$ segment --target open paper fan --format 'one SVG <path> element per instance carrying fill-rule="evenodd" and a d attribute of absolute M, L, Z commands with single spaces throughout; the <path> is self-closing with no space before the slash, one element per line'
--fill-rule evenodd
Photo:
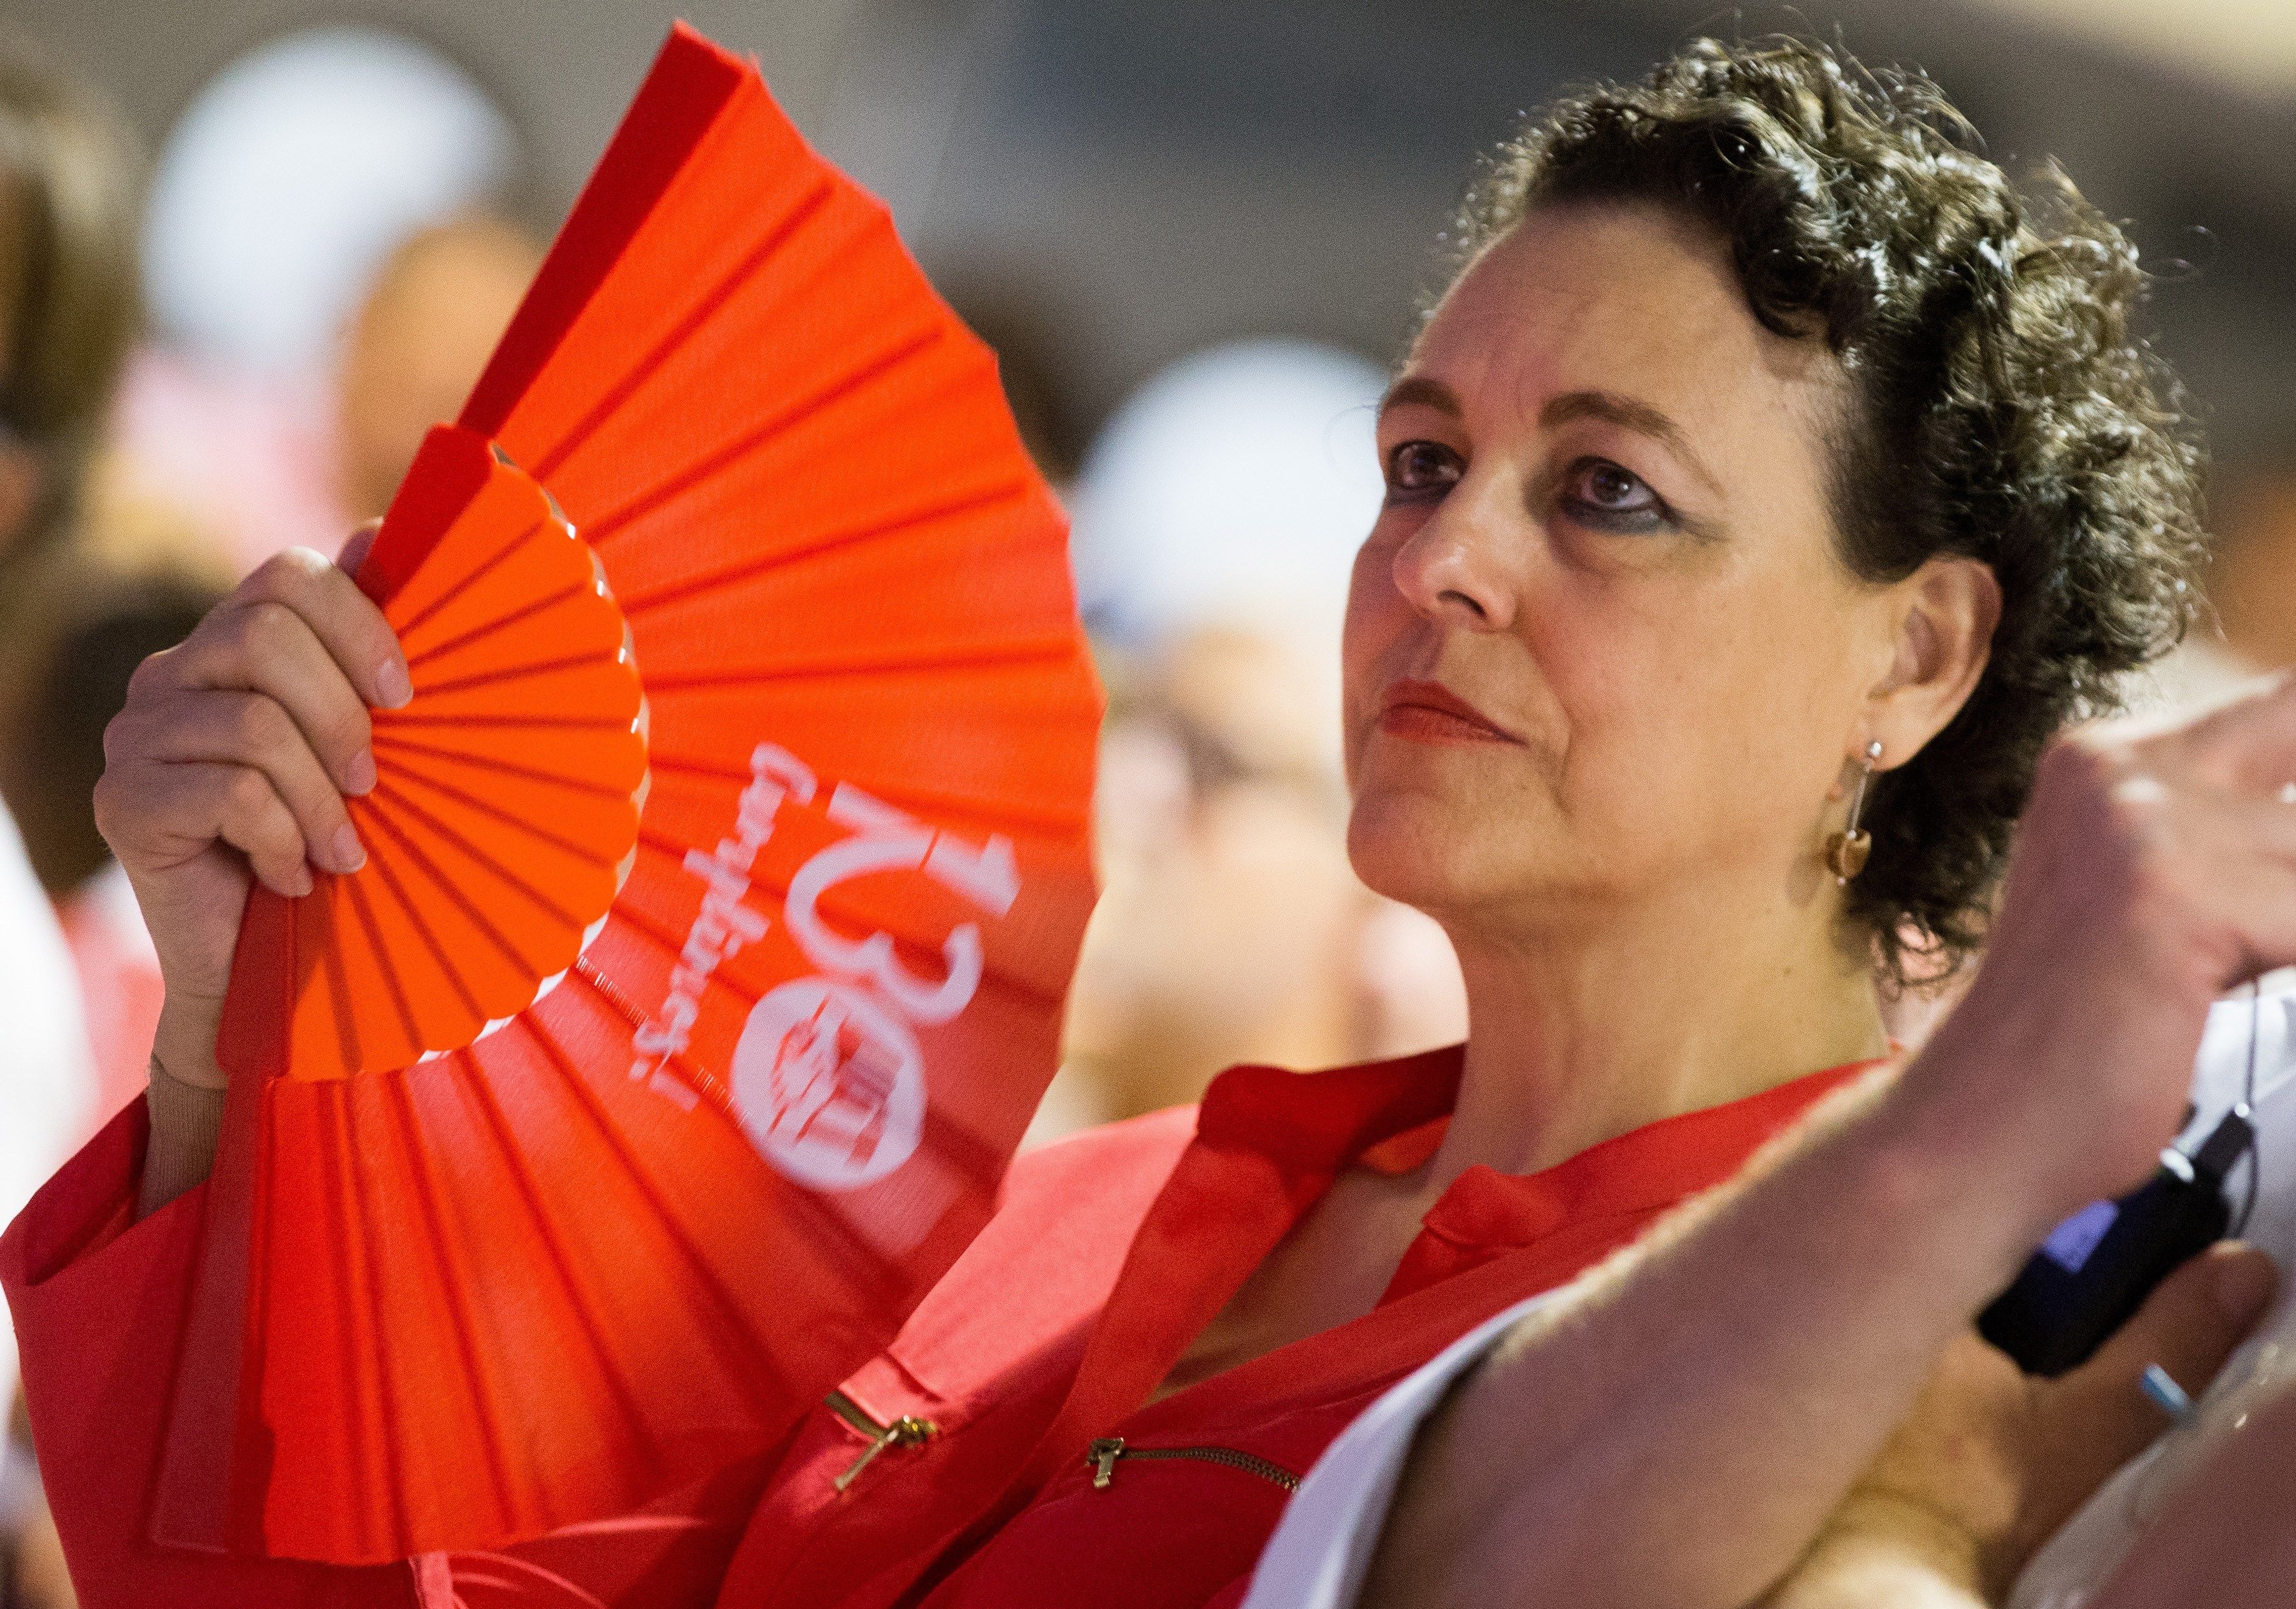
<path fill-rule="evenodd" d="M 296 902 L 251 898 L 217 1048 L 234 1075 L 152 1528 L 158 1541 L 351 1564 L 499 1544 L 629 1507 L 770 1445 L 822 1393 L 876 1350 L 976 1231 L 1055 1060 L 1060 1006 L 1090 902 L 1088 792 L 1099 706 L 1067 576 L 1064 521 L 1017 441 L 988 353 L 932 295 L 877 206 L 805 147 L 748 69 L 682 28 L 673 34 L 461 418 L 428 441 L 358 578 L 403 636 L 417 697 L 374 722 L 379 786 L 352 809 L 371 862 Z"/>
<path fill-rule="evenodd" d="M 485 1025 L 530 1005 L 540 985 L 574 963 L 587 929 L 606 914 L 636 841 L 646 754 L 636 726 L 642 695 L 623 621 L 592 554 L 536 485 L 469 431 L 442 426 L 426 442 L 358 578 L 400 636 L 415 695 L 407 708 L 374 716 L 379 785 L 348 808 L 371 858 L 358 874 L 327 878 L 312 897 L 290 902 L 260 888 L 252 895 L 221 1055 L 242 1070 L 317 1080 L 404 1068 L 426 1055 L 468 1046 Z"/>

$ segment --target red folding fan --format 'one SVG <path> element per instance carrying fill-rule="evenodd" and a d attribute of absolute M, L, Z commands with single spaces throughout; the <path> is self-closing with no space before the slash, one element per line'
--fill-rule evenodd
<path fill-rule="evenodd" d="M 250 897 L 217 1049 L 234 1076 L 152 1530 L 161 1542 L 348 1563 L 499 1544 L 629 1507 L 768 1445 L 814 1400 L 876 1350 L 976 1231 L 1055 1060 L 1059 1008 L 1092 897 L 1086 834 L 1098 696 L 1074 613 L 1062 516 L 1018 444 L 988 354 L 932 294 L 878 206 L 805 147 L 750 69 L 680 27 L 658 61 L 456 425 L 432 432 L 357 577 L 402 636 L 416 696 L 375 719 L 376 789 L 350 806 L 370 860 L 299 900 Z"/>

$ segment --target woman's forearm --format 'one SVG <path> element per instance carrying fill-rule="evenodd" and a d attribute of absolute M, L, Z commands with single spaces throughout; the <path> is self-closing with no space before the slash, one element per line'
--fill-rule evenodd
<path fill-rule="evenodd" d="M 1362 1602 L 1379 1606 L 1563 1603 L 1731 1609 L 1759 1598 L 1785 1575 L 1906 1411 L 1939 1356 L 2066 1206 L 2019 1156 L 2034 1141 L 1997 1123 L 1952 1121 L 1950 1105 L 1892 1068 L 1837 1096 L 1734 1183 L 1697 1203 L 1512 1333 L 1421 1433 Z"/>

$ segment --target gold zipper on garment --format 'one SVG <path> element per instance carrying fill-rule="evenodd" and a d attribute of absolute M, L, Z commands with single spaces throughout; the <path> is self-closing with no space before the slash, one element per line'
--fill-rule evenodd
<path fill-rule="evenodd" d="M 1093 1473 L 1093 1488 L 1105 1490 L 1111 1483 L 1119 1459 L 1183 1459 L 1211 1463 L 1243 1472 L 1292 1491 L 1300 1484 L 1300 1477 L 1264 1458 L 1231 1449 L 1203 1447 L 1147 1449 L 1128 1447 L 1122 1437 L 1097 1439 L 1087 1447 L 1086 1459 Z"/>
<path fill-rule="evenodd" d="M 890 1424 L 880 1423 L 841 1391 L 832 1391 L 824 1399 L 824 1404 L 846 1423 L 871 1439 L 855 1462 L 832 1482 L 835 1490 L 842 1494 L 876 1458 L 890 1448 L 920 1446 L 939 1433 L 935 1422 L 906 1415 Z"/>

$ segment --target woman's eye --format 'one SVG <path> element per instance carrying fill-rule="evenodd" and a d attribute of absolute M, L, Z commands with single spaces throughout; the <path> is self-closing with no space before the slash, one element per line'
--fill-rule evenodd
<path fill-rule="evenodd" d="M 1390 493 L 1406 493 L 1443 489 L 1456 482 L 1463 470 L 1458 455 L 1449 448 L 1431 441 L 1413 440 L 1399 444 L 1388 454 L 1386 479 Z"/>
<path fill-rule="evenodd" d="M 1565 478 L 1562 496 L 1571 516 L 1582 522 L 1605 529 L 1628 531 L 1654 529 L 1672 522 L 1672 513 L 1654 490 L 1632 472 L 1607 460 L 1588 457 L 1573 464 Z"/>

